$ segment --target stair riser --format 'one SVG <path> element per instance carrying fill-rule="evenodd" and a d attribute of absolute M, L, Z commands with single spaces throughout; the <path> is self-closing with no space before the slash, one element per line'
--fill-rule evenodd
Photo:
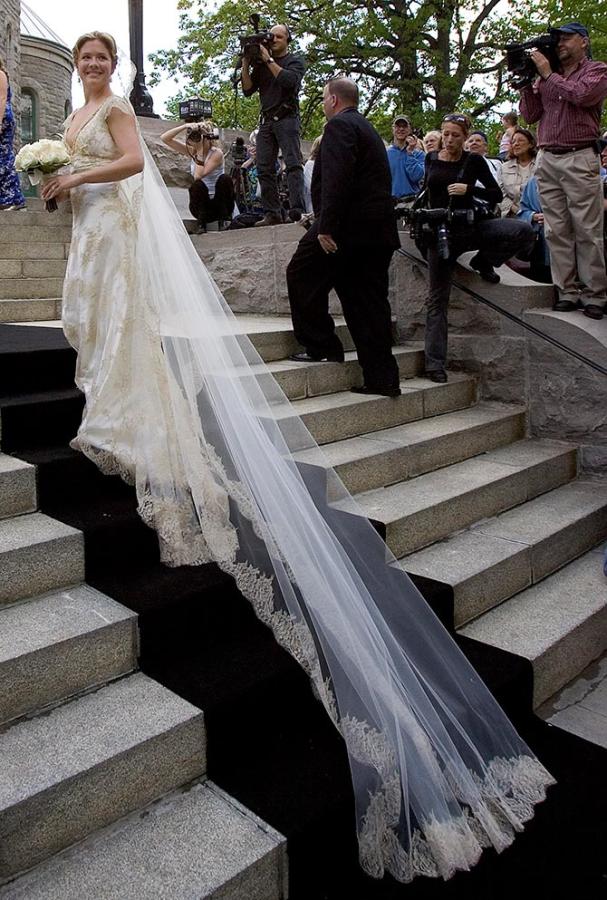
<path fill-rule="evenodd" d="M 61 317 L 61 299 L 0 299 L 0 323 L 17 322 L 41 322 L 54 321 Z"/>
<path fill-rule="evenodd" d="M 73 696 L 134 671 L 137 667 L 137 629 L 132 622 L 126 621 L 111 625 L 88 634 L 82 635 L 0 664 L 0 683 L 10 685 L 10 691 L 0 697 L 0 724 L 34 712 L 47 706 L 64 701 Z"/>
<path fill-rule="evenodd" d="M 446 412 L 464 408 L 471 406 L 475 400 L 475 384 L 471 381 L 449 383 L 440 391 L 434 389 L 426 391 L 406 391 L 398 398 L 378 398 L 373 402 L 362 403 L 355 410 L 350 406 L 311 413 L 305 413 L 300 417 L 317 442 L 323 444 L 369 433 Z"/>
<path fill-rule="evenodd" d="M 102 763 L 78 777 L 70 779 L 7 810 L 0 821 L 0 880 L 9 878 L 29 868 L 124 815 L 149 803 L 185 783 L 203 775 L 205 770 L 205 732 L 201 715 Z"/>
<path fill-rule="evenodd" d="M 576 474 L 576 455 L 574 450 L 559 457 L 536 465 L 529 469 L 515 470 L 501 479 L 387 524 L 386 541 L 397 558 L 429 545 L 484 518 L 494 516 L 574 478 Z"/>
<path fill-rule="evenodd" d="M 28 468 L 1 473 L 0 478 L 0 519 L 18 515 L 25 513 L 32 512 L 36 509 L 36 474 L 34 468 Z"/>
<path fill-rule="evenodd" d="M 2 245 L 0 249 L 0 259 L 5 260 L 66 260 L 68 255 L 69 247 L 69 243 L 58 241 L 53 243 L 45 243 L 9 242 Z"/>
<path fill-rule="evenodd" d="M 54 590 L 66 585 L 79 583 L 84 580 L 84 544 L 82 535 L 75 535 L 3 552 L 0 556 L 0 605 Z"/>
<path fill-rule="evenodd" d="M 500 447 L 524 437 L 524 414 L 519 414 L 500 422 L 488 424 L 406 447 L 400 447 L 363 459 L 337 466 L 336 471 L 351 493 L 360 493 L 399 482 L 469 458 L 483 452 Z"/>
<path fill-rule="evenodd" d="M 63 259 L 11 259 L 7 260 L 0 258 L 0 288 L 4 279 L 35 278 L 35 279 L 54 278 L 63 278 L 65 274 L 67 262 Z"/>
<path fill-rule="evenodd" d="M 63 278 L 57 277 L 33 277 L 29 278 L 6 278 L 0 279 L 0 299 L 33 299 L 55 297 L 61 297 L 63 288 Z"/>
<path fill-rule="evenodd" d="M 72 215 L 59 210 L 52 213 L 52 214 L 45 210 L 38 211 L 22 210 L 20 211 L 0 211 L 0 228 L 6 229 L 6 234 L 8 234 L 17 227 L 32 226 L 39 226 L 49 230 L 51 234 L 57 226 L 71 226 L 72 220 Z"/>
<path fill-rule="evenodd" d="M 70 243 L 72 234 L 72 227 L 66 224 L 61 224 L 57 225 L 35 225 L 31 226 L 23 225 L 15 225 L 10 228 L 10 233 L 6 235 L 10 239 L 10 243 L 18 243 L 23 242 L 27 243 L 60 244 Z"/>
<path fill-rule="evenodd" d="M 532 661 L 534 672 L 534 689 L 533 704 L 535 709 L 574 679 L 594 660 L 601 656 L 607 648 L 607 606 L 589 617 L 541 656 Z"/>
<path fill-rule="evenodd" d="M 249 339 L 261 357 L 266 363 L 286 358 L 291 354 L 301 351 L 301 347 L 297 342 L 292 332 L 288 331 L 270 331 L 250 334 Z M 336 332 L 346 351 L 354 350 L 354 346 L 345 325 L 336 325 Z"/>
<path fill-rule="evenodd" d="M 16 396 L 20 394 L 71 388 L 74 386 L 74 376 L 76 357 L 75 351 L 66 347 L 65 349 L 52 351 L 40 351 L 29 353 L 8 353 L 0 355 L 0 392 L 4 397 Z M 29 301 L 19 301 L 25 303 Z"/>

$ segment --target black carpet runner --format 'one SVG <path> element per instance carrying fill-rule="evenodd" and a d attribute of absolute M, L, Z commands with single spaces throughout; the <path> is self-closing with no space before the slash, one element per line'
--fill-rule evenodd
<path fill-rule="evenodd" d="M 491 900 L 512 899 L 518 892 L 541 891 L 558 897 L 574 889 L 579 900 L 607 897 L 607 856 L 605 849 L 607 751 L 539 720 L 532 712 L 532 668 L 527 661 L 462 637 L 456 639 L 531 747 L 558 781 L 522 835 L 500 856 L 490 849 L 471 873 L 460 873 L 448 882 L 417 878 L 411 885 L 398 885 L 388 876 L 379 883 L 365 876 L 358 866 L 352 794 L 346 754 L 341 740 L 311 691 L 306 675 L 258 621 L 230 579 L 214 565 L 173 570 L 160 565 L 155 535 L 138 520 L 133 490 L 114 477 L 103 477 L 91 463 L 66 447 L 78 426 L 83 400 L 72 384 L 75 356 L 58 328 L 0 326 L 0 409 L 2 420 L 2 449 L 38 466 L 39 509 L 85 533 L 86 581 L 139 614 L 142 670 L 206 712 L 209 777 L 289 839 L 290 900 L 386 900 L 390 898 Z M 445 623 L 452 626 L 453 599 L 447 591 L 432 592 L 422 582 L 419 587 Z"/>

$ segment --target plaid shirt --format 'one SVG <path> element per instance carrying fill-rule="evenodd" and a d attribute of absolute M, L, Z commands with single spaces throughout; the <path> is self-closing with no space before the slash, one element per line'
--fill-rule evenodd
<path fill-rule="evenodd" d="M 579 147 L 599 138 L 602 104 L 607 95 L 607 63 L 594 62 L 586 58 L 579 63 L 576 69 L 565 76 L 553 72 L 547 79 L 538 79 L 534 84 L 524 88 L 521 94 L 520 110 L 526 121 L 531 124 L 539 121 L 538 134 L 539 147 Z"/>

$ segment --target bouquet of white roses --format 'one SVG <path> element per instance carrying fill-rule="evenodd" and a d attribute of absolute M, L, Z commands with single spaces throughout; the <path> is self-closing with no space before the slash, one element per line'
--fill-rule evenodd
<path fill-rule="evenodd" d="M 36 185 L 45 180 L 45 176 L 53 175 L 69 163 L 70 155 L 67 147 L 62 140 L 41 139 L 41 140 L 23 146 L 18 153 L 15 160 L 15 169 L 19 172 L 26 173 L 32 185 Z M 46 202 L 46 210 L 53 211 L 57 209 L 57 203 L 54 198 Z"/>

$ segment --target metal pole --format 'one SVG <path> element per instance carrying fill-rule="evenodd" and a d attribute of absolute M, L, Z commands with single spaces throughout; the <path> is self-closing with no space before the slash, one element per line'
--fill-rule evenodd
<path fill-rule="evenodd" d="M 158 118 L 153 109 L 153 100 L 146 86 L 143 59 L 143 0 L 129 0 L 129 16 L 130 50 L 131 59 L 135 66 L 137 72 L 130 100 L 137 116 Z"/>

